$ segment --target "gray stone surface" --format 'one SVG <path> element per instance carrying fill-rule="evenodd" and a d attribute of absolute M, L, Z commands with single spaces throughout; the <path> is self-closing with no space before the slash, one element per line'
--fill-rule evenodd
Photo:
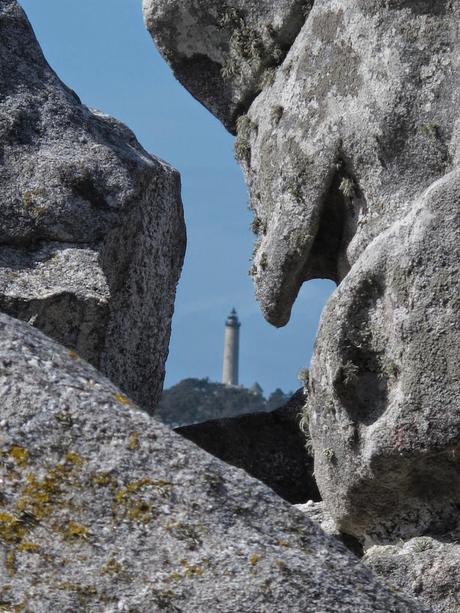
<path fill-rule="evenodd" d="M 423 611 L 423 607 L 379 583 L 374 576 L 340 545 L 328 537 L 306 517 L 242 471 L 221 463 L 136 408 L 118 389 L 93 368 L 30 326 L 1 314 L 0 319 L 0 463 L 1 494 L 0 519 L 0 592 L 3 609 L 43 613 L 51 611 L 222 612 L 300 612 L 334 613 L 338 610 L 351 613 Z"/>
<path fill-rule="evenodd" d="M 240 120 L 236 151 L 242 162 L 250 192 L 251 206 L 255 212 L 254 228 L 258 233 L 252 269 L 258 299 L 265 317 L 276 326 L 288 322 L 292 305 L 303 282 L 313 278 L 327 278 L 340 283 L 372 240 L 411 209 L 424 190 L 459 162 L 459 22 L 460 4 L 457 0 L 394 2 L 366 0 L 317 0 L 303 28 L 276 74 L 273 84 L 265 88 L 252 105 L 246 117 Z"/>
<path fill-rule="evenodd" d="M 62 83 L 47 64 L 24 13 L 15 0 L 3 0 L 0 4 L 0 183 L 0 310 L 29 321 L 91 362 L 144 406 L 155 407 L 162 386 L 176 283 L 180 272 L 185 245 L 185 235 L 178 173 L 167 164 L 145 152 L 129 129 L 114 119 L 83 106 L 77 96 Z"/>
<path fill-rule="evenodd" d="M 360 558 L 363 556 L 364 550 L 360 541 L 351 535 L 341 532 L 337 524 L 329 512 L 323 501 L 317 502 L 311 500 L 302 504 L 296 504 L 295 507 L 320 526 L 325 533 L 335 538 L 341 542 L 353 553 Z"/>
<path fill-rule="evenodd" d="M 366 553 L 363 560 L 387 585 L 403 590 L 416 596 L 434 611 L 441 613 L 457 613 L 460 609 L 460 551 L 459 536 L 458 531 L 456 537 L 449 535 L 440 538 L 422 537 L 414 538 L 404 543 L 393 545 L 371 547 Z"/>
<path fill-rule="evenodd" d="M 168 61 L 177 77 L 191 93 L 219 118 L 230 131 L 235 132 L 237 118 L 246 112 L 250 104 L 266 83 L 272 80 L 276 67 L 280 65 L 301 27 L 313 1 L 306 0 L 227 0 L 220 2 L 210 0 L 144 0 L 144 15 L 146 24 L 160 51 Z"/>
<path fill-rule="evenodd" d="M 459 300 L 458 296 L 460 243 L 458 168 L 460 160 L 460 33 L 460 1 L 392 0 L 317 0 L 284 60 L 237 123 L 236 151 L 246 175 L 257 238 L 251 272 L 264 316 L 276 326 L 286 324 L 301 284 L 312 278 L 328 278 L 340 284 L 324 313 L 314 356 L 309 387 L 309 417 L 315 455 L 315 474 L 327 508 L 341 529 L 369 543 L 443 532 L 457 516 L 460 499 L 459 464 L 460 419 L 458 366 L 460 358 Z"/>
<path fill-rule="evenodd" d="M 373 241 L 332 296 L 323 314 L 310 373 L 309 421 L 315 455 L 315 474 L 322 496 L 341 530 L 373 543 L 443 532 L 457 521 L 460 501 L 460 381 L 457 373 L 460 360 L 460 295 L 458 291 L 460 252 L 460 171 L 454 171 L 432 185 L 413 207 L 409 214 Z"/>
<path fill-rule="evenodd" d="M 203 423 L 176 428 L 178 433 L 208 452 L 224 461 L 244 470 L 257 479 L 263 482 L 284 499 L 294 504 L 304 503 L 309 500 L 320 500 L 319 494 L 313 474 L 313 456 L 306 450 L 305 437 L 299 425 L 305 403 L 304 392 L 302 388 L 291 398 L 287 404 L 273 411 L 247 414 L 231 418 L 209 420 Z"/>

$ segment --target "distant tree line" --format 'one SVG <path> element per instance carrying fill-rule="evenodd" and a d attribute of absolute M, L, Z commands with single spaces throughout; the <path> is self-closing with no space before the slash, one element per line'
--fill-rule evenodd
<path fill-rule="evenodd" d="M 264 397 L 262 388 L 256 383 L 250 389 L 239 386 L 227 386 L 220 383 L 211 382 L 208 378 L 202 379 L 187 378 L 168 389 L 164 390 L 160 404 L 155 416 L 165 423 L 174 427 L 215 419 L 240 415 L 245 413 L 264 412 L 275 410 L 287 402 L 291 396 L 292 392 L 286 394 L 279 388 L 272 392 L 268 398 Z"/>

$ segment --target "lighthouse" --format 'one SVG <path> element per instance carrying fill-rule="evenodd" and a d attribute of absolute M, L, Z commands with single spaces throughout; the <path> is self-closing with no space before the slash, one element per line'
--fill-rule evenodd
<path fill-rule="evenodd" d="M 224 349 L 223 368 L 222 383 L 226 385 L 238 385 L 239 353 L 239 331 L 241 325 L 238 318 L 236 310 L 233 308 L 225 323 Z"/>

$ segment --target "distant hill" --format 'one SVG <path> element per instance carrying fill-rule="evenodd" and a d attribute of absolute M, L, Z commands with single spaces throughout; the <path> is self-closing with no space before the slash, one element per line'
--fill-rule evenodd
<path fill-rule="evenodd" d="M 204 379 L 187 378 L 183 380 L 164 392 L 155 416 L 165 423 L 175 427 L 226 417 L 231 417 L 243 414 L 275 410 L 287 402 L 291 396 L 293 392 L 285 393 L 278 388 L 266 399 L 260 386 L 256 384 L 249 389 L 241 386 L 227 386 L 220 383 L 211 382 L 208 378 Z"/>

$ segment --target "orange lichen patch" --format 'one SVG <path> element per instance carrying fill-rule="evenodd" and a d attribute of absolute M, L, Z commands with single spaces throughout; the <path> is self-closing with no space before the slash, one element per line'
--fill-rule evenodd
<path fill-rule="evenodd" d="M 11 457 L 15 460 L 16 464 L 22 468 L 27 467 L 29 459 L 29 454 L 28 450 L 22 447 L 14 445 L 11 448 L 9 452 L 10 457 Z"/>
<path fill-rule="evenodd" d="M 123 394 L 118 392 L 113 394 L 115 400 L 121 404 L 127 406 L 132 405 L 132 403 L 130 399 Z"/>

